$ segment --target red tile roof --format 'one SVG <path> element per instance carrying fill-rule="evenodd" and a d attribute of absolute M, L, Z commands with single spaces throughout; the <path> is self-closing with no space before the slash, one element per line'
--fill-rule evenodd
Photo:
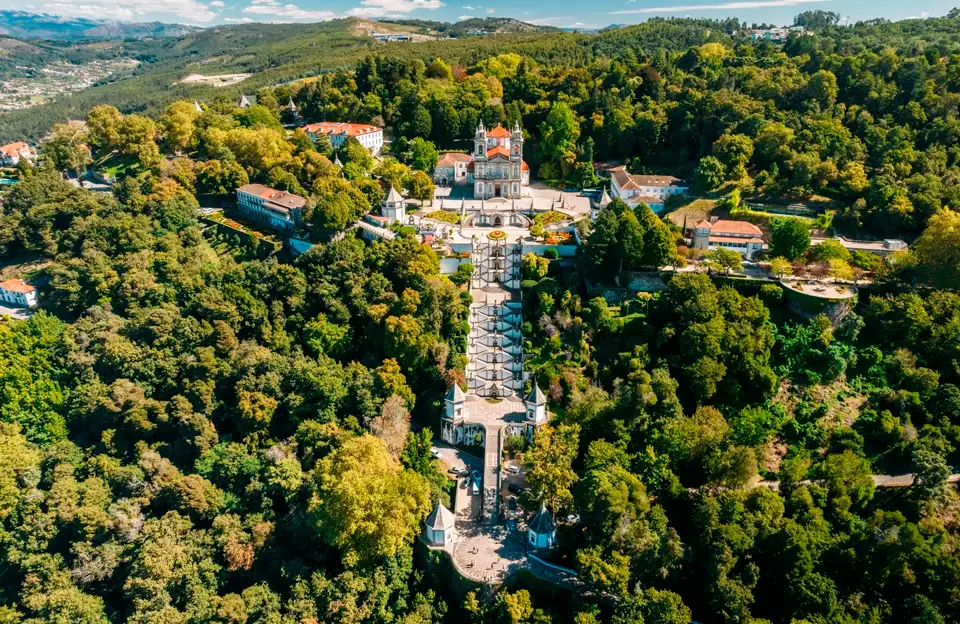
<path fill-rule="evenodd" d="M 522 161 L 522 168 L 521 166 L 522 171 L 529 171 L 529 165 L 525 162 L 527 161 Z"/>
<path fill-rule="evenodd" d="M 755 225 L 746 221 L 724 220 L 718 220 L 711 225 L 711 234 L 714 236 L 732 235 L 741 236 L 762 236 L 762 231 Z M 694 227 L 701 227 L 699 223 Z"/>
<path fill-rule="evenodd" d="M 498 156 L 502 156 L 508 158 L 510 156 L 509 152 L 506 148 L 501 146 L 497 146 L 488 150 L 487 155 L 488 158 L 493 158 Z"/>
<path fill-rule="evenodd" d="M 614 177 L 619 187 L 624 190 L 638 190 L 641 186 L 658 187 L 686 186 L 686 183 L 682 180 L 672 176 L 630 174 L 626 172 L 625 166 L 620 166 L 609 170 L 613 178 Z"/>
<path fill-rule="evenodd" d="M 0 147 L 0 152 L 9 157 L 19 156 L 24 149 L 28 148 L 27 144 L 23 142 L 14 142 Z"/>
<path fill-rule="evenodd" d="M 32 293 L 37 290 L 35 286 L 26 283 L 19 279 L 11 279 L 0 283 L 0 287 L 10 292 L 15 292 L 25 294 Z"/>
<path fill-rule="evenodd" d="M 457 152 L 448 152 L 443 154 L 442 154 L 437 163 L 438 166 L 445 165 L 453 165 L 460 162 L 472 162 L 473 159 L 471 155 Z"/>
<path fill-rule="evenodd" d="M 264 185 L 256 184 L 249 184 L 235 189 L 239 192 L 245 192 L 252 195 L 255 195 L 281 208 L 288 210 L 290 209 L 301 208 L 307 203 L 303 197 L 283 191 L 273 189 Z"/>
<path fill-rule="evenodd" d="M 367 124 L 359 124 L 343 122 L 318 122 L 320 123 L 309 124 L 304 127 L 305 132 L 312 134 L 329 134 L 344 135 L 355 137 L 373 133 L 381 131 L 381 128 Z"/>
<path fill-rule="evenodd" d="M 500 125 L 496 126 L 487 133 L 488 138 L 511 138 L 511 133 Z"/>

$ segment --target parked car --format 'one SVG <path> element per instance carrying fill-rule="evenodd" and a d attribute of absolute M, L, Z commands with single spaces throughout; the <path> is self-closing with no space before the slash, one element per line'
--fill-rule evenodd
<path fill-rule="evenodd" d="M 508 465 L 505 469 L 507 473 L 513 474 L 515 475 L 520 473 L 520 469 L 518 466 L 514 465 Z"/>
<path fill-rule="evenodd" d="M 580 516 L 577 514 L 571 514 L 566 517 L 566 521 L 571 524 L 576 524 L 580 522 Z"/>
<path fill-rule="evenodd" d="M 447 471 L 451 474 L 455 475 L 459 475 L 464 472 L 464 469 L 457 466 L 453 466 Z"/>
<path fill-rule="evenodd" d="M 441 454 L 439 450 L 435 447 L 431 447 L 430 452 L 431 455 L 435 458 L 440 458 Z"/>
<path fill-rule="evenodd" d="M 510 496 L 508 499 L 508 509 L 514 510 L 517 509 L 517 500 L 516 496 Z"/>
<path fill-rule="evenodd" d="M 481 481 L 481 473 L 477 470 L 473 470 L 470 474 L 474 481 L 478 483 Z"/>
<path fill-rule="evenodd" d="M 523 493 L 528 489 L 523 486 L 515 483 L 508 484 L 508 491 L 514 494 L 518 495 Z"/>

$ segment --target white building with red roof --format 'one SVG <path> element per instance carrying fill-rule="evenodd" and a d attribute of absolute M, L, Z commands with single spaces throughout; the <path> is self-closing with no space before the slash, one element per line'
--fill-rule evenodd
<path fill-rule="evenodd" d="M 274 229 L 288 231 L 292 231 L 301 223 L 302 213 L 306 201 L 303 197 L 283 191 L 278 190 L 259 184 L 247 184 L 236 189 L 237 201 L 237 208 L 243 214 Z"/>
<path fill-rule="evenodd" d="M 611 185 L 611 192 L 615 196 L 634 206 L 642 202 L 650 206 L 654 212 L 659 213 L 663 211 L 665 201 L 671 196 L 683 194 L 689 189 L 689 185 L 681 179 L 665 175 L 645 175 L 631 174 L 627 172 L 625 166 L 621 166 L 610 169 Z"/>
<path fill-rule="evenodd" d="M 755 254 L 763 249 L 764 244 L 762 231 L 754 224 L 744 221 L 714 219 L 710 221 L 704 220 L 698 221 L 694 226 L 692 241 L 693 248 L 705 251 L 721 248 L 732 250 L 742 254 L 746 260 L 751 260 Z"/>
<path fill-rule="evenodd" d="M 449 152 L 441 154 L 434 171 L 434 183 L 438 186 L 453 186 L 459 184 L 465 184 L 468 180 L 468 170 L 473 162 L 473 157 L 469 154 L 457 152 Z"/>
<path fill-rule="evenodd" d="M 19 279 L 10 279 L 0 283 L 0 302 L 8 303 L 20 307 L 32 307 L 36 305 L 37 299 L 37 291 L 36 287 Z"/>
<path fill-rule="evenodd" d="M 0 147 L 0 166 L 15 167 L 22 160 L 32 161 L 36 155 L 27 143 L 23 142 L 15 142 Z"/>
<path fill-rule="evenodd" d="M 373 155 L 377 155 L 381 152 L 384 142 L 382 128 L 368 124 L 362 124 L 343 122 L 321 122 L 306 125 L 303 130 L 314 140 L 323 135 L 328 136 L 335 151 L 341 149 L 348 138 L 353 137 Z"/>

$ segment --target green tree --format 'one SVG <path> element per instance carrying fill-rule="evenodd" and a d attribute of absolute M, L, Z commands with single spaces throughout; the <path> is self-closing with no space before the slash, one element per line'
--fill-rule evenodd
<path fill-rule="evenodd" d="M 771 224 L 771 245 L 770 254 L 776 257 L 782 257 L 790 261 L 795 260 L 805 253 L 810 246 L 810 234 L 806 223 L 799 219 L 791 218 L 777 218 Z"/>
<path fill-rule="evenodd" d="M 574 154 L 574 148 L 580 135 L 580 124 L 573 110 L 565 102 L 555 102 L 551 107 L 549 113 L 540 127 L 540 141 L 541 151 L 545 160 L 556 162 L 562 162 L 565 157 Z"/>
<path fill-rule="evenodd" d="M 438 153 L 435 145 L 431 142 L 420 137 L 415 137 L 409 141 L 408 147 L 409 155 L 409 164 L 414 169 L 423 172 L 431 172 L 436 166 L 438 159 Z"/>

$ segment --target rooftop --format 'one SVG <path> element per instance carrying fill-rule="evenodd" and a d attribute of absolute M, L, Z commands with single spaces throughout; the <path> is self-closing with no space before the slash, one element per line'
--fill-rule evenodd
<path fill-rule="evenodd" d="M 457 152 L 447 152 L 442 154 L 438 160 L 437 166 L 451 166 L 457 163 L 466 162 L 472 162 L 473 159 L 471 155 Z"/>
<path fill-rule="evenodd" d="M 239 192 L 243 192 L 257 196 L 287 210 L 301 208 L 306 204 L 306 200 L 298 195 L 292 194 L 285 191 L 276 190 L 261 184 L 249 184 L 235 189 Z"/>
<path fill-rule="evenodd" d="M 28 149 L 28 145 L 23 142 L 14 142 L 0 147 L 0 152 L 9 157 L 18 156 L 24 149 Z"/>
<path fill-rule="evenodd" d="M 629 174 L 624 165 L 610 170 L 612 176 L 621 189 L 630 190 L 637 190 L 641 187 L 687 187 L 686 183 L 682 180 L 673 176 L 663 175 L 649 175 Z"/>
<path fill-rule="evenodd" d="M 762 236 L 762 232 L 759 227 L 751 223 L 745 221 L 727 220 L 718 220 L 712 223 L 705 220 L 701 220 L 696 223 L 694 227 L 698 229 L 708 228 L 711 232 L 711 236 L 722 236 L 726 235 L 745 236 Z"/>
<path fill-rule="evenodd" d="M 344 135 L 352 137 L 361 136 L 382 131 L 382 128 L 367 124 L 360 124 L 344 122 L 321 122 L 317 123 L 309 124 L 304 127 L 305 132 L 314 134 L 339 135 Z"/>
<path fill-rule="evenodd" d="M 426 523 L 427 527 L 434 530 L 441 531 L 453 528 L 455 524 L 455 517 L 453 513 L 438 501 L 434 509 L 427 518 Z"/>
<path fill-rule="evenodd" d="M 511 138 L 511 133 L 502 126 L 502 125 L 498 125 L 487 132 L 487 137 L 492 138 Z"/>
<path fill-rule="evenodd" d="M 551 533 L 556 530 L 556 523 L 553 514 L 543 505 L 539 511 L 532 517 L 528 525 L 528 530 L 538 534 L 546 534 Z"/>
<path fill-rule="evenodd" d="M 542 391 L 536 383 L 534 383 L 534 387 L 527 397 L 526 402 L 532 403 L 536 405 L 542 405 L 546 403 L 545 396 Z"/>
<path fill-rule="evenodd" d="M 0 282 L 0 288 L 10 292 L 15 292 L 25 294 L 36 292 L 36 287 L 25 282 L 19 279 L 12 279 Z"/>

